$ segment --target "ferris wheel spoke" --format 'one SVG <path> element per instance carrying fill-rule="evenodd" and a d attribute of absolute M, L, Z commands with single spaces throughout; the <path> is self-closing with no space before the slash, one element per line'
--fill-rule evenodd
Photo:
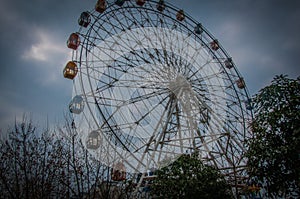
<path fill-rule="evenodd" d="M 145 93 L 147 94 L 143 95 L 133 98 L 127 99 L 129 100 L 124 99 L 120 99 L 114 98 L 116 97 L 112 95 L 111 97 L 107 95 L 99 97 L 99 100 L 101 100 L 113 102 L 117 105 L 115 106 L 122 106 L 130 104 L 133 104 L 141 101 L 150 99 L 155 97 L 156 98 L 161 95 L 163 95 L 167 93 L 167 92 L 163 90 L 161 91 L 154 91 L 150 93 Z M 91 97 L 94 97 L 92 94 Z"/>
<path fill-rule="evenodd" d="M 122 104 L 117 105 L 115 110 L 109 115 L 111 116 L 107 118 L 107 121 L 114 120 L 115 115 L 120 112 L 120 109 L 125 106 L 124 105 L 128 106 L 126 105 L 130 104 L 130 101 L 123 101 Z M 152 109 L 150 109 L 149 114 L 164 102 L 168 97 L 167 95 L 166 97 L 161 99 L 157 104 L 153 105 Z M 127 121 L 127 117 L 126 119 L 127 116 L 123 116 L 123 120 L 126 121 Z M 136 124 L 138 124 L 138 122 L 136 121 L 133 122 Z"/>
<path fill-rule="evenodd" d="M 131 30 L 133 26 L 139 27 L 138 26 L 137 21 L 136 21 L 134 16 L 131 12 L 131 10 L 128 10 L 127 15 L 126 13 L 125 18 L 121 19 L 119 19 L 114 13 L 114 16 L 113 16 L 120 25 L 121 25 L 122 31 L 124 31 L 128 29 Z M 137 37 L 136 38 L 135 34 L 126 35 L 128 36 L 129 38 L 130 36 L 133 41 L 139 41 Z M 125 23 L 127 24 L 123 24 L 123 20 Z M 130 15 L 131 17 L 127 17 Z M 131 18 L 132 16 L 134 18 Z"/>
<path fill-rule="evenodd" d="M 138 56 L 138 58 L 140 58 L 143 62 L 148 63 L 149 63 L 149 61 L 143 57 L 136 53 L 133 54 Z M 131 46 L 130 50 L 133 48 Z M 137 40 L 137 38 L 134 39 Z M 127 51 L 129 49 L 128 47 Z M 130 51 L 132 52 L 133 52 L 135 51 Z M 150 57 L 153 58 L 153 56 Z M 137 61 L 139 60 L 137 59 L 136 59 Z M 127 58 L 126 56 L 125 59 Z M 122 56 L 121 54 L 120 56 Z M 125 41 L 125 43 L 126 43 L 126 42 Z"/>
<path fill-rule="evenodd" d="M 151 93 L 147 93 L 144 95 L 140 95 L 136 97 L 132 98 L 125 103 L 129 104 L 132 104 L 146 100 L 153 98 L 159 98 L 157 97 L 165 94 L 167 94 L 167 92 L 163 90 L 164 91 L 158 92 L 156 91 Z"/>
<path fill-rule="evenodd" d="M 217 145 L 222 152 L 223 150 L 223 153 L 219 153 L 226 156 L 227 152 L 227 150 L 225 150 L 224 146 L 220 143 L 219 139 L 225 135 L 226 136 L 231 135 L 227 133 L 231 131 L 230 130 L 226 128 L 221 124 L 223 123 L 218 120 L 213 120 L 215 121 L 219 121 L 212 126 L 217 127 L 216 131 L 219 132 L 223 132 L 221 131 L 226 132 L 219 135 L 221 136 L 218 136 L 218 134 L 214 132 L 214 130 L 210 127 L 213 125 L 208 125 L 208 126 L 210 129 L 212 141 L 216 141 Z M 213 116 L 216 118 L 221 118 L 215 115 Z M 206 143 L 210 143 L 207 141 L 206 139 Z M 233 164 L 231 161 L 230 164 Z M 241 146 L 239 145 L 238 145 L 239 147 Z M 229 158 L 227 157 L 226 157 L 227 159 Z M 218 128 L 219 130 L 217 130 Z"/>
<path fill-rule="evenodd" d="M 150 110 L 142 115 L 141 114 L 141 118 L 135 122 L 138 124 L 148 116 L 151 116 L 154 111 L 155 111 L 158 106 L 161 106 L 161 103 L 167 99 L 168 97 L 168 96 L 164 98 L 161 102 L 156 105 L 152 107 L 150 108 L 152 109 L 148 109 Z M 158 114 L 154 114 L 152 115 L 156 115 Z"/>
<path fill-rule="evenodd" d="M 105 49 L 105 48 L 102 44 L 101 49 L 100 53 L 101 52 L 104 53 L 108 56 L 110 57 L 110 52 L 114 52 L 116 54 L 120 57 L 122 57 L 126 59 L 128 57 L 124 57 L 124 55 L 122 53 L 115 51 L 114 46 L 111 46 L 107 44 L 110 43 L 106 40 L 104 40 L 104 42 L 108 47 Z M 116 39 L 118 38 L 113 38 L 113 41 L 109 42 L 112 43 L 113 45 L 117 45 L 121 42 L 120 41 Z M 129 51 L 130 48 L 127 48 L 125 46 L 127 45 L 123 45 L 122 48 L 124 48 L 125 47 L 125 49 L 123 49 Z M 102 30 L 108 33 L 106 34 L 109 34 L 109 31 L 105 29 Z M 98 55 L 93 54 L 97 59 Z M 100 41 L 103 41 L 103 39 L 100 39 Z M 123 42 L 123 44 L 126 44 L 126 42 Z M 97 32 L 96 34 L 98 35 L 99 33 Z M 104 51 L 107 50 L 108 50 L 108 52 Z M 101 60 L 100 58 L 99 56 L 99 60 Z M 97 46 L 96 44 L 95 46 Z M 123 51 L 125 52 L 127 51 Z"/>
<path fill-rule="evenodd" d="M 163 123 L 162 130 L 159 136 L 157 137 L 156 142 L 153 149 L 153 154 L 152 152 L 151 158 L 153 159 L 155 152 L 158 153 L 158 158 L 157 156 L 158 162 L 160 162 L 162 157 L 160 156 L 163 154 L 164 146 L 165 142 L 169 140 L 166 136 L 169 127 L 172 122 L 172 116 L 175 110 L 176 112 L 177 110 L 177 104 L 178 102 L 175 96 L 173 94 L 171 95 L 170 96 L 169 105 L 165 107 L 168 109 L 165 109 L 167 113 L 167 117 L 165 122 Z M 182 153 L 184 147 L 183 146 L 182 141 L 180 141 L 180 149 Z M 174 150 L 173 152 L 173 156 L 176 154 Z M 182 131 L 179 131 L 180 134 Z M 182 135 L 178 135 L 180 136 Z M 168 107 L 170 108 L 167 108 Z M 178 124 L 178 121 L 177 122 Z"/>
<path fill-rule="evenodd" d="M 219 92 L 215 92 L 211 94 L 210 98 L 206 98 L 203 93 L 204 90 L 200 89 L 198 92 L 198 89 L 194 89 L 194 90 L 197 94 L 202 97 L 204 101 L 211 101 L 212 104 L 213 102 L 215 106 L 220 108 L 220 109 L 225 111 L 231 107 L 236 107 L 238 104 L 238 100 L 237 102 L 236 99 L 229 98 L 231 97 L 229 96 L 230 97 L 223 95 L 217 93 Z M 238 112 L 234 111 L 234 109 L 230 109 L 234 112 L 231 114 L 235 115 L 239 115 Z M 225 101 L 224 102 L 226 101 L 226 104 L 222 103 L 219 103 L 220 100 L 217 99 L 221 99 Z M 217 101 L 215 102 L 213 101 L 214 97 Z M 221 92 L 225 93 L 227 92 L 223 91 Z"/>
<path fill-rule="evenodd" d="M 218 74 L 222 74 L 222 71 L 215 71 L 211 74 L 203 76 L 202 74 L 202 76 L 198 75 L 200 73 L 201 73 L 202 69 L 207 66 L 212 62 L 209 61 L 204 64 L 203 64 L 199 70 L 195 71 L 191 74 L 188 77 L 189 80 L 193 83 L 195 81 L 202 81 L 209 82 L 210 79 L 215 79 Z M 200 76 L 199 80 L 198 78 L 193 80 L 191 79 L 195 77 L 195 75 L 196 75 Z"/>
<path fill-rule="evenodd" d="M 149 12 L 143 12 L 142 15 L 145 19 L 148 19 L 147 22 L 150 26 L 159 27 L 159 22 L 162 25 L 166 23 L 166 21 L 161 20 L 161 18 L 155 14 L 149 15 Z M 155 38 L 157 38 L 159 39 L 159 43 L 164 44 L 161 46 L 163 50 L 164 49 L 165 49 L 167 41 L 171 44 L 170 46 L 172 47 L 172 43 L 171 42 L 170 37 L 163 37 L 161 40 L 161 35 L 164 36 L 164 34 L 161 34 L 155 31 L 153 31 Z M 151 40 L 152 39 L 148 37 L 144 37 L 150 41 L 151 45 L 154 46 Z M 144 31 L 144 35 L 147 35 L 146 29 L 141 29 Z M 156 20 L 152 18 L 157 17 Z M 149 19 L 153 19 L 153 20 L 149 20 Z M 170 50 L 173 51 L 173 49 Z M 154 29 L 157 30 L 159 29 Z M 154 23 L 155 22 L 157 23 Z"/>
<path fill-rule="evenodd" d="M 146 158 L 146 154 L 153 152 L 152 153 L 151 158 L 149 159 L 153 160 L 154 159 L 155 151 L 156 150 L 151 147 L 150 147 L 152 143 L 155 145 L 154 148 L 157 148 L 158 144 L 156 137 L 160 127 L 162 125 L 163 117 L 164 119 L 166 112 L 167 114 L 167 108 L 169 105 L 171 100 L 169 98 L 169 102 L 168 100 L 166 107 L 161 115 L 161 116 L 158 123 L 157 123 L 153 133 L 148 142 L 145 146 L 147 146 L 146 147 L 143 153 L 142 152 L 141 161 L 142 163 L 145 158 Z M 159 139 L 160 138 L 161 138 L 163 133 L 160 133 Z M 138 168 L 142 165 L 138 164 L 137 167 Z M 168 97 L 164 99 L 164 100 L 168 99 Z"/>
<path fill-rule="evenodd" d="M 115 107 L 121 107 L 126 106 L 131 104 L 135 104 L 135 103 L 144 101 L 155 97 L 155 99 L 159 98 L 157 97 L 164 94 L 166 92 L 159 92 L 161 93 L 155 92 L 147 94 L 146 95 L 140 96 L 126 100 L 127 99 L 118 99 L 113 96 L 109 97 L 110 96 L 100 97 L 99 96 L 99 100 L 104 100 L 109 102 L 110 101 L 116 103 Z M 158 106 L 161 102 L 157 104 Z M 113 106 L 112 104 L 111 106 Z"/>

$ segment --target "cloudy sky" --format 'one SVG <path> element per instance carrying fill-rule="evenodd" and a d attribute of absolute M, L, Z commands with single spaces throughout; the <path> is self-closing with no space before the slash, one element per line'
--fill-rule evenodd
<path fill-rule="evenodd" d="M 66 41 L 70 33 L 78 30 L 77 19 L 82 11 L 93 9 L 96 0 L 32 0 L 28 1 L 20 0 L 0 0 L 0 54 L 1 61 L 0 84 L 1 93 L 0 98 L 0 133 L 6 132 L 6 129 L 14 123 L 15 118 L 20 119 L 24 113 L 30 116 L 39 127 L 44 127 L 48 118 L 50 125 L 63 124 L 63 116 L 67 109 L 72 93 L 72 82 L 63 78 L 62 71 L 65 64 L 71 57 L 70 51 L 66 46 Z M 244 77 L 251 95 L 255 94 L 260 89 L 269 83 L 275 75 L 286 74 L 290 77 L 295 78 L 300 75 L 300 67 L 298 61 L 300 57 L 300 1 L 294 0 L 226 0 L 168 0 L 167 2 L 185 10 L 192 17 L 203 24 L 220 42 L 233 59 L 239 70 Z"/>

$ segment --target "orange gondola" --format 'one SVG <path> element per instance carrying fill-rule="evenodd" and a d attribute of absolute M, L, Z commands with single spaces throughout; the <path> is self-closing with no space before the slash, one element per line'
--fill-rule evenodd
<path fill-rule="evenodd" d="M 77 66 L 73 61 L 69 61 L 66 65 L 63 71 L 63 73 L 64 77 L 70 79 L 74 79 L 77 74 L 78 70 Z"/>

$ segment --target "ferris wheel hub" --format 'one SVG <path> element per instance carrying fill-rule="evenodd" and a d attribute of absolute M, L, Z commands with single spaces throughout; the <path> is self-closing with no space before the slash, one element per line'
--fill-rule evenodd
<path fill-rule="evenodd" d="M 187 79 L 187 78 L 180 74 L 176 77 L 176 78 L 169 82 L 168 88 L 178 99 L 184 93 L 191 92 L 192 89 L 191 86 L 190 82 Z"/>

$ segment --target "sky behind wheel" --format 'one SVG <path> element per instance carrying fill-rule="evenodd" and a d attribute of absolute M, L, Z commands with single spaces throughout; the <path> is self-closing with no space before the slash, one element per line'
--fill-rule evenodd
<path fill-rule="evenodd" d="M 1 56 L 1 69 L 0 122 L 0 132 L 5 132 L 9 125 L 12 125 L 15 118 L 20 119 L 23 113 L 29 113 L 40 126 L 44 127 L 48 116 L 51 125 L 64 124 L 63 114 L 68 111 L 68 104 L 71 99 L 72 91 L 72 83 L 62 77 L 62 70 L 66 63 L 71 57 L 71 50 L 66 47 L 66 40 L 70 34 L 78 29 L 77 20 L 81 12 L 93 8 L 96 2 L 91 0 L 87 1 L 79 0 L 74 1 L 34 0 L 29 3 L 21 0 L 12 1 L 6 0 L 1 0 L 0 14 L 1 34 L 0 44 Z M 251 95 L 270 82 L 276 74 L 286 74 L 294 78 L 299 75 L 298 59 L 300 52 L 299 30 L 300 6 L 298 1 L 288 1 L 290 2 L 268 0 L 264 1 L 236 0 L 226 1 L 199 1 L 195 0 L 187 1 L 174 0 L 169 2 L 179 8 L 183 9 L 195 19 L 203 24 L 219 41 L 233 58 L 234 62 L 244 78 Z"/>

